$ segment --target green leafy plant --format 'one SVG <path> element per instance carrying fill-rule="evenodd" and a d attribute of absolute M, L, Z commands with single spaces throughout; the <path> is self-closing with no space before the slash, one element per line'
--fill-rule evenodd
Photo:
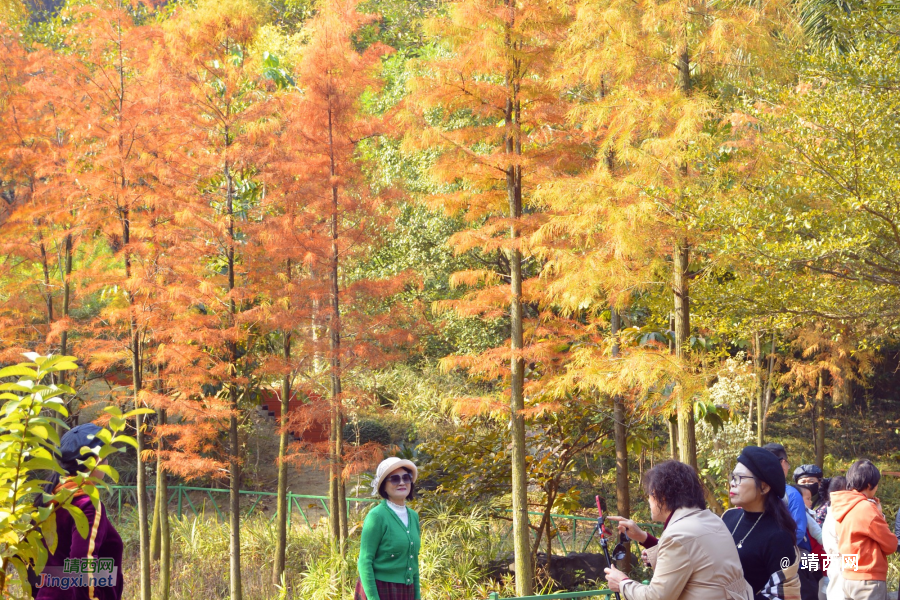
<path fill-rule="evenodd" d="M 26 357 L 31 361 L 0 369 L 0 379 L 16 378 L 16 380 L 0 384 L 0 399 L 3 403 L 0 413 L 0 597 L 13 597 L 10 583 L 17 583 L 28 595 L 27 564 L 33 564 L 36 572 L 42 571 L 48 559 L 48 553 L 56 550 L 56 512 L 61 509 L 67 510 L 72 516 L 80 534 L 87 537 L 89 525 L 82 511 L 71 504 L 75 491 L 64 487 L 51 496 L 45 496 L 44 505 L 36 509 L 33 502 L 46 482 L 38 474 L 43 471 L 54 471 L 63 476 L 67 475 L 54 459 L 54 452 L 60 441 L 57 427 L 64 430 L 67 426 L 58 416 L 68 417 L 63 395 L 75 393 L 69 386 L 53 383 L 53 374 L 78 368 L 72 356 L 43 356 L 27 352 Z M 117 482 L 118 474 L 112 466 L 98 464 L 111 453 L 121 451 L 116 443 L 125 443 L 136 447 L 135 439 L 121 433 L 128 417 L 153 412 L 148 409 L 140 409 L 123 414 L 117 407 L 106 407 L 106 411 L 110 416 L 108 429 L 101 430 L 97 435 L 104 443 L 97 455 L 89 454 L 85 456 L 83 472 L 66 479 L 74 482 L 97 506 L 100 502 L 98 488 L 104 485 L 101 479 L 84 474 L 99 471 Z M 7 572 L 11 565 L 19 580 L 8 580 Z"/>
<path fill-rule="evenodd" d="M 364 419 L 354 423 L 350 423 L 345 426 L 343 434 L 344 438 L 349 442 L 358 445 L 374 442 L 387 447 L 391 442 L 391 433 L 386 427 L 377 421 L 368 419 Z"/>

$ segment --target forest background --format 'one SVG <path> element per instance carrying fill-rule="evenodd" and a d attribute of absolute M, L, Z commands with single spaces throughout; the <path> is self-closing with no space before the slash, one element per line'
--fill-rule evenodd
<path fill-rule="evenodd" d="M 365 494 L 372 468 L 386 455 L 400 454 L 421 464 L 424 598 L 486 597 L 488 591 L 522 595 L 554 587 L 544 567 L 561 532 L 551 514 L 592 514 L 594 493 L 606 497 L 610 511 L 647 518 L 639 478 L 654 463 L 672 456 L 697 468 L 714 511 L 727 509 L 726 479 L 743 444 L 783 441 L 796 465 L 816 462 L 831 476 L 864 455 L 897 472 L 900 257 L 900 7 L 895 1 L 707 2 L 693 0 L 413 1 L 205 0 L 163 3 L 3 1 L 0 26 L 0 362 L 15 364 L 26 351 L 77 356 L 80 368 L 53 376 L 76 392 L 66 396 L 70 424 L 100 418 L 102 405 L 152 408 L 131 422 L 138 452 L 115 460 L 124 482 L 138 486 L 134 511 L 119 515 L 129 551 L 128 597 L 346 598 L 355 580 L 355 550 L 363 511 L 347 509 L 346 497 Z M 146 489 L 182 484 L 229 488 L 227 521 L 178 519 Z M 286 497 L 292 472 L 323 471 L 331 517 L 311 528 L 288 524 Z M 242 518 L 241 490 L 278 491 L 265 519 Z M 900 499 L 891 475 L 882 493 L 892 518 Z M 503 546 L 516 576 L 496 574 L 497 548 Z M 260 415 L 258 406 L 277 404 L 283 427 Z"/>

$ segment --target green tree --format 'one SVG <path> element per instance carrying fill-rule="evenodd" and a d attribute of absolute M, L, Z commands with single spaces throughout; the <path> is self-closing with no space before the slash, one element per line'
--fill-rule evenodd
<path fill-rule="evenodd" d="M 87 537 L 89 525 L 82 511 L 71 504 L 75 490 L 61 487 L 37 509 L 33 503 L 36 496 L 43 493 L 41 474 L 49 470 L 66 475 L 54 458 L 60 440 L 56 425 L 66 427 L 58 418 L 68 416 L 62 395 L 75 393 L 71 387 L 50 381 L 59 373 L 78 369 L 73 356 L 44 356 L 28 353 L 28 362 L 0 369 L 0 379 L 13 379 L 0 384 L 0 398 L 3 402 L 0 412 L 0 596 L 10 597 L 8 567 L 12 567 L 18 575 L 18 582 L 27 594 L 30 590 L 26 570 L 30 563 L 39 574 L 46 564 L 48 553 L 56 550 L 56 511 L 65 510 L 71 514 L 80 533 Z M 126 443 L 136 448 L 138 444 L 132 437 L 122 434 L 127 419 L 153 412 L 148 409 L 139 409 L 123 414 L 115 407 L 108 407 L 104 410 L 110 415 L 109 428 L 97 434 L 104 442 L 97 456 L 91 455 L 85 459 L 85 471 L 91 474 L 95 468 L 117 482 L 119 474 L 112 466 L 97 464 L 112 453 L 122 451 L 116 444 Z M 90 497 L 96 506 L 99 502 L 98 488 L 103 485 L 102 481 L 81 473 L 70 478 Z"/>

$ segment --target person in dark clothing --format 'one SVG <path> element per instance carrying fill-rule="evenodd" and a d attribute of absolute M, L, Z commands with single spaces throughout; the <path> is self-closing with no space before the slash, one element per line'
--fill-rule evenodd
<path fill-rule="evenodd" d="M 738 458 L 730 480 L 730 499 L 735 508 L 728 510 L 722 517 L 733 537 L 743 569 L 745 578 L 754 591 L 755 600 L 798 600 L 800 596 L 799 557 L 795 535 L 796 526 L 783 501 L 786 485 L 780 461 L 771 452 L 755 446 L 747 446 Z"/>
<path fill-rule="evenodd" d="M 801 550 L 811 551 L 811 548 L 806 533 L 807 529 L 806 522 L 806 508 L 801 494 L 797 488 L 787 486 L 785 494 L 785 502 L 790 513 L 796 525 L 796 543 Z M 783 445 L 776 443 L 769 443 L 762 447 L 776 456 L 783 472 L 783 476 L 786 480 L 790 467 L 786 451 Z"/>
<path fill-rule="evenodd" d="M 795 483 L 799 488 L 809 490 L 812 497 L 812 505 L 810 508 L 814 511 L 816 521 L 820 527 L 824 521 L 827 512 L 828 488 L 829 479 L 824 479 L 824 473 L 821 468 L 814 464 L 805 464 L 796 468 L 793 473 L 793 479 Z M 819 551 L 821 550 L 813 547 L 813 551 Z"/>
<path fill-rule="evenodd" d="M 123 587 L 122 564 L 123 542 L 116 529 L 109 520 L 103 504 L 94 505 L 89 496 L 71 481 L 60 483 L 59 473 L 53 473 L 44 489 L 45 494 L 54 494 L 64 488 L 73 490 L 74 494 L 71 503 L 83 512 L 88 524 L 87 537 L 82 537 L 78 531 L 74 520 L 67 510 L 56 510 L 56 528 L 57 542 L 56 551 L 49 555 L 45 569 L 41 574 L 29 573 L 29 579 L 35 600 L 121 600 Z M 74 427 L 61 437 L 58 463 L 71 476 L 84 469 L 82 447 L 94 452 L 104 443 L 95 435 L 102 429 L 91 422 Z M 55 583 L 51 576 L 61 577 L 65 572 L 76 576 L 83 568 L 88 569 L 96 568 L 96 563 L 89 559 L 95 559 L 112 567 L 112 579 L 100 572 L 84 586 L 70 587 Z M 103 478 L 103 473 L 96 469 L 90 475 L 96 479 Z M 39 507 L 44 502 L 40 497 L 35 502 Z M 72 570 L 74 564 L 79 565 L 79 571 Z"/>
<path fill-rule="evenodd" d="M 810 554 L 813 550 L 810 536 L 807 535 L 807 516 L 806 507 L 801 492 L 793 486 L 787 486 L 785 497 L 785 503 L 796 525 L 796 540 L 802 556 Z M 799 571 L 801 587 L 801 600 L 818 600 L 819 581 L 824 573 L 820 570 L 811 570 L 804 568 Z M 786 451 L 783 445 L 776 443 L 769 443 L 762 447 L 776 456 L 783 471 L 784 479 L 788 476 L 790 465 Z"/>

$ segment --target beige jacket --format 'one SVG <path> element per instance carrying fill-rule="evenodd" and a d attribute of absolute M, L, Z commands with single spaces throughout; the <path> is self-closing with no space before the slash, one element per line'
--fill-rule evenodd
<path fill-rule="evenodd" d="M 629 580 L 624 582 L 621 590 L 624 600 L 753 600 L 753 591 L 743 576 L 743 571 L 734 541 L 723 521 L 709 510 L 680 508 L 674 512 L 656 547 L 656 560 L 653 577 L 648 586 Z"/>

